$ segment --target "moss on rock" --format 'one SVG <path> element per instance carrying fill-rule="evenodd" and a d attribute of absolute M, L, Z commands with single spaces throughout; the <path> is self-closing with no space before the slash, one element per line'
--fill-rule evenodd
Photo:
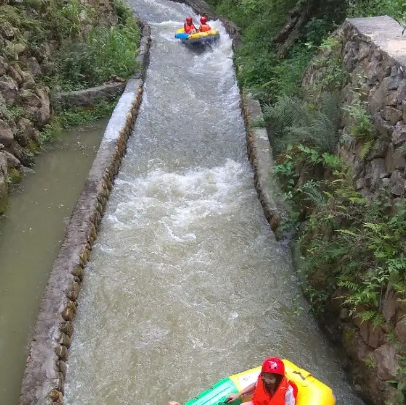
<path fill-rule="evenodd" d="M 8 180 L 9 184 L 16 184 L 21 182 L 22 180 L 22 172 L 15 168 L 11 168 L 8 173 L 8 177 L 7 182 Z"/>
<path fill-rule="evenodd" d="M 6 182 L 5 179 L 0 177 L 0 214 L 2 214 L 6 211 L 8 204 L 8 187 Z"/>

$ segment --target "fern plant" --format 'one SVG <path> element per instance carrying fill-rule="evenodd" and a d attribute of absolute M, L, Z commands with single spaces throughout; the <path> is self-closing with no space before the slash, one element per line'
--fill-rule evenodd
<path fill-rule="evenodd" d="M 338 105 L 338 94 L 330 94 L 326 93 L 320 99 L 320 105 L 317 106 L 295 97 L 282 97 L 273 105 L 264 107 L 264 117 L 268 125 L 272 127 L 274 131 L 274 136 L 271 140 L 276 153 L 280 153 L 286 148 L 288 144 L 295 144 L 302 143 L 317 148 L 322 152 L 334 152 L 338 141 L 338 124 L 340 116 Z"/>

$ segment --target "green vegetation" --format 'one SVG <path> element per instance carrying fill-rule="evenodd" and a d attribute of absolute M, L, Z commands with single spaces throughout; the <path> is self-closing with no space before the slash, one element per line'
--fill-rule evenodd
<path fill-rule="evenodd" d="M 20 183 L 22 180 L 22 173 L 18 170 L 14 168 L 10 168 L 8 172 L 8 175 L 6 180 L 9 185 Z"/>
<path fill-rule="evenodd" d="M 342 2 L 335 0 L 325 0 L 323 7 L 314 5 L 315 11 L 301 30 L 298 41 L 289 49 L 285 57 L 281 58 L 279 54 L 282 41 L 274 42 L 287 18 L 288 13 L 300 2 L 293 0 L 282 1 L 276 0 L 209 0 L 208 3 L 214 6 L 219 13 L 226 15 L 242 29 L 242 35 L 243 47 L 236 52 L 236 62 L 238 69 L 238 79 L 241 86 L 250 88 L 253 93 L 264 103 L 273 103 L 281 96 L 294 96 L 301 95 L 300 84 L 304 70 L 323 39 L 331 29 L 345 17 L 345 10 Z M 309 7 L 313 8 L 312 3 L 319 3 L 315 1 L 308 1 Z"/>
<path fill-rule="evenodd" d="M 40 146 L 45 146 L 57 139 L 59 139 L 64 129 L 68 129 L 72 127 L 82 125 L 102 118 L 111 115 L 117 102 L 102 102 L 91 108 L 74 108 L 63 111 L 52 119 L 50 123 L 46 125 L 40 133 L 39 138 Z"/>
<path fill-rule="evenodd" d="M 406 20 L 406 2 L 403 0 L 357 0 L 353 2 L 349 2 L 348 11 L 348 17 L 371 16 L 388 15 L 400 22 L 400 23 L 405 24 Z"/>
<path fill-rule="evenodd" d="M 0 23 L 9 34 L 4 44 L 3 51 L 10 63 L 25 68 L 27 58 L 34 55 L 45 67 L 46 74 L 41 80 L 54 92 L 76 90 L 96 86 L 117 78 L 128 79 L 138 67 L 136 57 L 140 39 L 140 30 L 131 8 L 120 0 L 115 0 L 111 4 L 113 13 L 117 15 L 117 24 L 113 25 L 107 21 L 103 11 L 82 3 L 78 0 L 67 1 L 61 0 L 28 0 L 11 6 L 7 4 L 0 7 Z M 54 117 L 41 131 L 39 137 L 40 146 L 45 145 L 60 136 L 62 129 L 100 118 L 111 113 L 115 104 L 102 103 L 92 109 L 76 109 L 65 111 Z M 0 105 L 0 114 L 10 125 L 14 125 L 23 112 L 23 108 L 17 105 L 10 106 Z M 31 142 L 27 155 L 33 155 L 39 151 Z"/>
<path fill-rule="evenodd" d="M 38 0 L 28 0 L 13 6 L 5 5 L 0 8 L 0 22 L 13 32 L 13 38 L 7 40 L 3 51 L 10 61 L 24 64 L 24 58 L 33 54 L 42 59 L 46 66 L 47 75 L 44 79 L 45 83 L 55 90 L 76 90 L 101 84 L 117 77 L 126 79 L 132 75 L 137 67 L 136 57 L 140 38 L 140 30 L 131 9 L 120 0 L 114 0 L 113 7 L 118 17 L 118 23 L 112 26 L 106 22 L 101 11 L 84 4 L 77 0 L 67 2 L 63 0 L 50 0 L 45 2 Z"/>
<path fill-rule="evenodd" d="M 63 40 L 56 59 L 56 76 L 52 79 L 57 81 L 63 90 L 76 90 L 94 86 L 107 81 L 117 76 L 126 79 L 132 75 L 138 66 L 135 58 L 139 44 L 140 36 L 140 30 L 131 10 L 121 2 L 116 2 L 119 21 L 117 26 L 95 26 L 85 35 L 79 36 L 76 28 Z"/>
<path fill-rule="evenodd" d="M 61 124 L 62 128 L 66 129 L 100 119 L 106 116 L 111 115 L 116 105 L 116 101 L 108 103 L 106 102 L 102 102 L 91 108 L 75 108 L 63 111 L 58 115 L 59 120 Z"/>

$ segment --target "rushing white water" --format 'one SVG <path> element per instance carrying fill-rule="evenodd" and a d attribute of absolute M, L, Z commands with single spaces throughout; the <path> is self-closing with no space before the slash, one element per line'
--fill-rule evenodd
<path fill-rule="evenodd" d="M 253 173 L 247 159 L 244 129 L 239 103 L 239 95 L 232 64 L 231 42 L 219 20 L 209 23 L 222 32 L 219 44 L 207 49 L 189 49 L 174 39 L 174 31 L 182 25 L 185 16 L 193 13 L 186 6 L 162 0 L 131 0 L 134 10 L 151 25 L 153 42 L 142 107 L 119 175 L 112 193 L 81 293 L 74 338 L 70 353 L 65 403 L 72 405 L 164 404 L 171 399 L 184 401 L 226 376 L 257 365 L 268 355 L 283 356 L 293 361 L 333 387 L 340 404 L 351 405 L 361 403 L 350 391 L 333 352 L 306 311 L 297 284 L 288 254 L 280 248 L 263 216 L 253 183 Z"/>

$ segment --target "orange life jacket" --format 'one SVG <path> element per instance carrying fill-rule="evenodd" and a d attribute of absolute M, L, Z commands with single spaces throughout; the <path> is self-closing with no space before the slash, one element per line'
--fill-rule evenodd
<path fill-rule="evenodd" d="M 196 28 L 193 23 L 189 24 L 188 23 L 184 23 L 184 29 L 185 33 L 189 34 L 192 30 L 196 30 Z"/>
<path fill-rule="evenodd" d="M 292 398 L 296 398 L 297 392 L 297 388 L 293 384 L 289 382 L 285 376 L 282 380 L 273 396 L 267 391 L 263 383 L 260 375 L 258 378 L 256 387 L 253 396 L 252 400 L 254 405 L 289 405 L 296 402 Z M 288 402 L 287 397 L 287 391 L 290 391 L 288 396 L 290 399 Z"/>
<path fill-rule="evenodd" d="M 201 24 L 199 28 L 199 31 L 202 32 L 206 32 L 211 30 L 211 27 L 207 24 Z"/>

